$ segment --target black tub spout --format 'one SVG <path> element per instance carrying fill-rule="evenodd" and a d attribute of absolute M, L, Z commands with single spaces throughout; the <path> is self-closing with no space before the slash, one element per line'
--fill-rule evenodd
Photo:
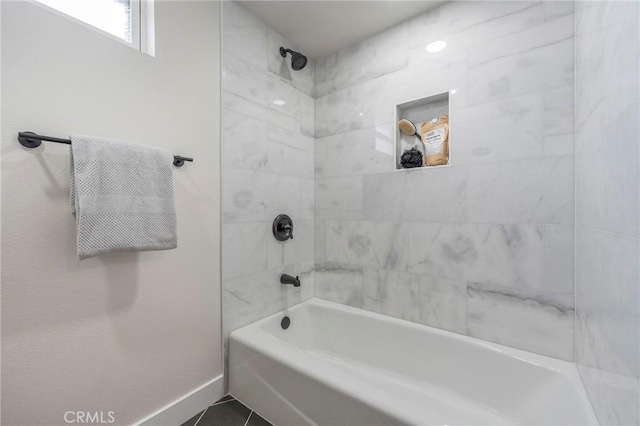
<path fill-rule="evenodd" d="M 282 274 L 280 280 L 281 284 L 289 284 L 294 286 L 295 287 L 300 287 L 301 284 L 298 276 L 294 277 L 290 275 L 286 274 Z"/>

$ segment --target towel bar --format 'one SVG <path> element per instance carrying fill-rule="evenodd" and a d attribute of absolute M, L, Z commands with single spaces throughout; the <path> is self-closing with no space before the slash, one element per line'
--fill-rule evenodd
<path fill-rule="evenodd" d="M 41 135 L 31 132 L 19 132 L 18 137 L 20 144 L 27 148 L 35 148 L 41 145 L 42 140 L 43 141 L 67 144 L 71 144 L 71 141 L 69 139 L 65 139 Z M 175 154 L 173 164 L 174 166 L 179 167 L 183 166 L 185 161 L 194 162 L 193 158 L 179 156 Z"/>

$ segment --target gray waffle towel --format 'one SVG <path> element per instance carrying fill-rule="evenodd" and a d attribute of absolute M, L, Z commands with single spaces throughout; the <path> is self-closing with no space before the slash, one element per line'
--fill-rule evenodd
<path fill-rule="evenodd" d="M 113 139 L 75 135 L 71 135 L 71 203 L 75 210 L 77 229 L 77 256 L 82 259 L 104 254 L 136 251 L 173 249 L 177 247 L 177 227 L 172 170 L 173 155 L 167 151 L 151 147 Z"/>

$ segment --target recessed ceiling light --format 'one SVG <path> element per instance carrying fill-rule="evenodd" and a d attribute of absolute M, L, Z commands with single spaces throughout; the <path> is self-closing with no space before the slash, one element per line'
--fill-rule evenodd
<path fill-rule="evenodd" d="M 457 90 L 453 89 L 449 92 L 452 94 L 458 93 L 457 92 Z"/>
<path fill-rule="evenodd" d="M 427 45 L 426 49 L 428 52 L 433 53 L 438 52 L 442 50 L 447 46 L 446 42 L 442 40 L 438 40 L 431 43 Z"/>
<path fill-rule="evenodd" d="M 281 106 L 286 104 L 287 103 L 283 100 L 279 99 L 275 100 L 274 99 L 273 103 L 278 106 Z"/>

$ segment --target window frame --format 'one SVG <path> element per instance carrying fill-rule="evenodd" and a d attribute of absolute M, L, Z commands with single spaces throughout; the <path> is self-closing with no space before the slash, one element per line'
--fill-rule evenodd
<path fill-rule="evenodd" d="M 153 38 L 154 34 L 153 28 L 154 18 L 154 9 L 153 4 L 154 0 L 130 0 L 131 22 L 130 35 L 131 33 L 131 41 L 128 41 L 85 21 L 38 0 L 29 0 L 29 2 L 62 17 L 109 38 L 119 42 L 144 53 L 154 56 L 154 42 Z"/>

